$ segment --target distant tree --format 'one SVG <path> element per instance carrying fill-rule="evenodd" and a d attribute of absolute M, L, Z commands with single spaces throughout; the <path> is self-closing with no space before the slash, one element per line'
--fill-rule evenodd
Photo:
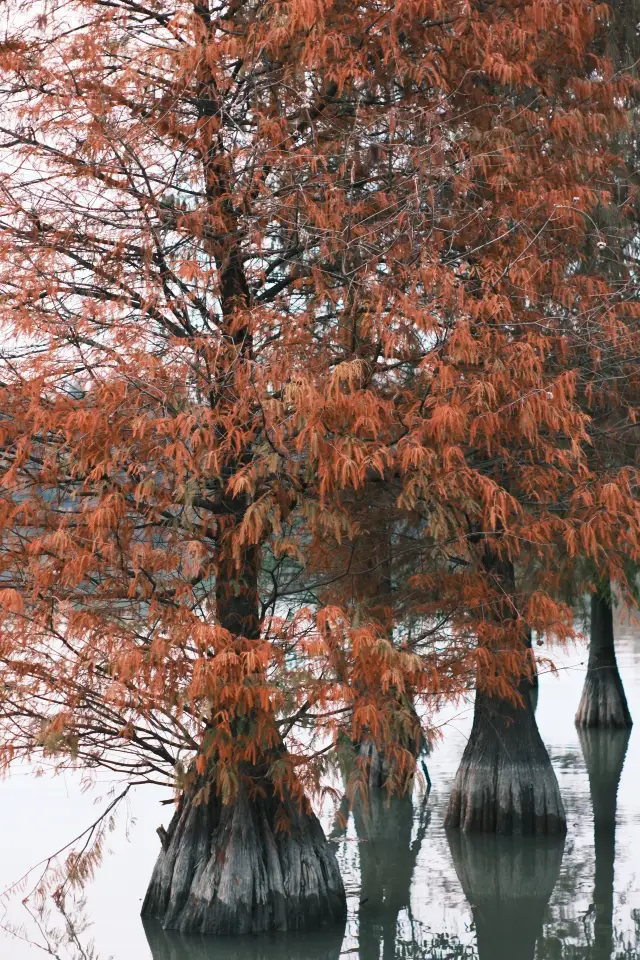
<path fill-rule="evenodd" d="M 640 239 L 640 206 L 638 198 L 638 62 L 640 55 L 640 36 L 637 29 L 640 6 L 636 0 L 614 0 L 608 32 L 601 41 L 616 70 L 625 72 L 634 82 L 628 104 L 628 123 L 611 142 L 621 161 L 612 167 L 607 186 L 613 203 L 595 207 L 587 241 L 588 269 L 597 263 L 601 271 L 609 280 L 620 305 L 628 304 L 629 318 L 638 323 L 638 243 Z M 587 336 L 598 340 L 597 351 L 581 350 L 577 366 L 588 366 L 580 378 L 584 388 L 583 406 L 589 415 L 594 469 L 605 474 L 615 467 L 640 465 L 640 367 L 637 356 L 615 338 L 599 336 L 597 329 L 587 331 Z M 632 726 L 632 721 L 615 656 L 613 593 L 607 551 L 603 548 L 592 573 L 589 664 L 585 684 L 576 717 L 578 726 L 623 728 Z M 628 579 L 637 578 L 637 569 L 629 571 Z M 596 357 L 598 377 L 592 365 Z M 632 322 L 627 322 L 628 331 L 633 331 Z"/>

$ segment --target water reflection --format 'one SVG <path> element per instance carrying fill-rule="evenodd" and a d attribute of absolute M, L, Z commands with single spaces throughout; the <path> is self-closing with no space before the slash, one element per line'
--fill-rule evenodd
<path fill-rule="evenodd" d="M 559 875 L 564 849 L 564 837 L 508 837 L 464 834 L 459 831 L 448 831 L 448 838 L 452 857 L 458 877 L 472 910 L 475 927 L 479 960 L 533 960 L 537 941 L 542 932 L 546 909 Z"/>
<path fill-rule="evenodd" d="M 338 924 L 331 928 L 314 934 L 280 934 L 255 936 L 218 938 L 180 935 L 163 930 L 159 923 L 144 919 L 143 925 L 153 960 L 338 960 L 344 936 L 344 925 Z"/>
<path fill-rule="evenodd" d="M 618 660 L 636 729 L 613 734 L 587 731 L 579 738 L 573 722 L 586 671 L 586 648 L 549 651 L 560 669 L 557 677 L 542 668 L 537 722 L 552 759 L 569 816 L 565 852 L 555 843 L 533 851 L 526 841 L 447 836 L 442 825 L 448 796 L 472 722 L 472 704 L 451 705 L 438 719 L 443 735 L 428 759 L 434 787 L 427 801 L 419 794 L 387 804 L 385 796 L 372 797 L 371 814 L 357 808 L 351 816 L 345 800 L 344 817 L 334 835 L 349 901 L 349 917 L 344 937 L 342 929 L 305 937 L 279 936 L 246 940 L 185 938 L 141 925 L 137 911 L 158 851 L 155 827 L 166 791 L 136 793 L 132 816 L 139 823 L 128 842 L 122 829 L 111 836 L 117 854 L 106 858 L 89 890 L 88 912 L 98 960 L 313 960 L 472 960 L 540 960 L 640 960 L 640 665 L 640 627 L 626 618 L 616 626 Z M 70 794 L 62 779 L 40 780 L 35 791 L 31 775 L 0 783 L 0 812 L 13 829 L 3 834 L 0 879 L 2 889 L 42 856 L 77 832 L 77 822 L 91 822 L 96 814 L 89 793 Z M 15 960 L 30 960 L 37 952 L 0 932 L 0 955 Z M 13 918 L 17 925 L 25 920 L 18 901 Z M 46 788 L 47 818 L 42 817 L 43 792 Z M 559 877 L 550 896 L 562 857 Z M 329 810 L 325 827 L 330 832 Z"/>
<path fill-rule="evenodd" d="M 408 924 L 410 942 L 405 942 L 402 956 L 417 956 L 417 952 L 407 952 L 408 948 L 417 946 L 412 935 L 414 925 L 411 910 L 411 891 L 416 863 L 429 822 L 428 795 L 419 800 L 415 811 L 416 831 L 413 841 L 414 803 L 410 796 L 388 798 L 385 791 L 371 791 L 368 806 L 358 802 L 354 810 L 354 823 L 359 843 L 361 884 L 358 914 L 359 927 L 358 952 L 359 960 L 392 960 L 396 955 L 396 939 L 399 916 L 404 910 Z"/>
<path fill-rule="evenodd" d="M 582 729 L 578 732 L 589 778 L 590 792 L 593 810 L 595 858 L 595 876 L 593 902 L 589 911 L 593 918 L 594 931 L 591 957 L 595 960 L 610 960 L 613 946 L 613 914 L 617 793 L 628 745 L 630 734 L 628 730 L 606 730 Z"/>

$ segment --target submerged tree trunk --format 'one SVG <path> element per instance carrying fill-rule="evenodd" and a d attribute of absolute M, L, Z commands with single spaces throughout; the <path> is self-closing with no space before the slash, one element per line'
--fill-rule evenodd
<path fill-rule="evenodd" d="M 626 754 L 630 733 L 628 729 L 609 730 L 579 729 L 579 736 L 588 773 L 594 820 L 595 878 L 593 901 L 595 913 L 595 955 L 598 960 L 609 960 L 612 954 L 613 940 L 613 905 L 617 792 Z"/>
<path fill-rule="evenodd" d="M 422 727 L 410 691 L 391 688 L 385 694 L 379 693 L 378 707 L 386 706 L 390 721 L 392 745 L 386 750 L 369 731 L 365 731 L 359 742 L 354 744 L 360 768 L 364 771 L 369 790 L 380 790 L 389 787 L 392 793 L 403 795 L 412 789 L 416 762 L 425 745 Z M 390 527 L 383 521 L 384 535 L 380 538 L 385 551 L 380 556 L 380 543 L 374 541 L 371 552 L 363 567 L 369 571 L 361 588 L 368 602 L 368 617 L 376 624 L 381 633 L 393 642 L 394 630 L 394 594 L 392 568 L 393 547 Z M 399 764 L 394 761 L 393 752 L 396 745 L 411 754 L 412 759 L 407 765 L 405 756 Z"/>
<path fill-rule="evenodd" d="M 333 849 L 326 839 L 320 823 L 312 812 L 301 811 L 295 801 L 283 802 L 274 792 L 272 784 L 264 777 L 258 784 L 260 792 L 250 798 L 246 785 L 241 787 L 232 804 L 225 805 L 214 790 L 191 794 L 183 797 L 170 826 L 142 908 L 143 915 L 157 918 L 165 929 L 204 934 L 242 934 L 272 931 L 297 931 L 310 930 L 343 919 L 346 913 L 344 888 Z M 289 822 L 285 830 L 279 820 L 284 813 Z"/>
<path fill-rule="evenodd" d="M 608 584 L 605 589 L 594 593 L 591 600 L 591 620 L 588 668 L 584 686 L 576 717 L 576 723 L 579 727 L 630 728 L 632 723 L 624 689 L 619 673 L 615 653 L 612 603 L 610 590 Z"/>
<path fill-rule="evenodd" d="M 415 762 L 426 747 L 419 718 L 412 703 L 408 708 L 399 704 L 398 715 L 404 714 L 396 732 L 397 743 L 414 758 L 408 770 L 400 770 L 386 754 L 384 748 L 380 748 L 372 736 L 364 736 L 357 748 L 357 755 L 366 775 L 369 790 L 378 791 L 386 788 L 391 780 L 392 792 L 402 795 L 410 792 L 414 781 Z"/>
<path fill-rule="evenodd" d="M 335 854 L 316 816 L 291 798 L 280 798 L 268 774 L 270 763 L 286 750 L 283 744 L 278 750 L 272 749 L 253 765 L 241 763 L 237 770 L 239 787 L 231 802 L 225 805 L 210 778 L 202 777 L 182 797 L 166 836 L 143 905 L 142 914 L 159 920 L 165 929 L 204 934 L 244 934 L 271 931 L 305 931 L 342 920 L 346 914 L 346 898 Z M 217 571 L 216 597 L 219 622 L 242 644 L 260 638 L 257 577 L 258 555 L 255 547 L 243 551 L 241 565 L 222 554 Z M 216 756 L 207 758 L 209 771 Z"/>
<path fill-rule="evenodd" d="M 547 752 L 536 725 L 533 704 L 530 697 L 530 681 L 526 677 L 520 684 L 521 706 L 477 691 L 472 731 L 457 772 L 445 819 L 445 826 L 466 831 L 505 834 L 524 834 L 565 833 L 566 817 L 557 781 Z"/>
<path fill-rule="evenodd" d="M 476 931 L 479 960 L 533 960 L 537 941 L 542 932 L 545 912 L 560 871 L 564 847 L 564 836 L 537 838 L 476 836 L 450 832 L 448 838 L 456 872 L 472 910 Z"/>
<path fill-rule="evenodd" d="M 564 834 L 566 830 L 566 817 L 555 773 L 536 724 L 532 691 L 532 670 L 526 659 L 518 689 L 520 704 L 495 696 L 479 687 L 476 692 L 472 731 L 457 772 L 445 819 L 445 827 L 478 832 L 505 834 Z M 485 567 L 500 585 L 504 600 L 499 601 L 498 612 L 513 617 L 514 604 L 508 602 L 516 590 L 512 563 L 489 556 L 485 560 Z M 531 643 L 523 636 L 523 653 Z"/>

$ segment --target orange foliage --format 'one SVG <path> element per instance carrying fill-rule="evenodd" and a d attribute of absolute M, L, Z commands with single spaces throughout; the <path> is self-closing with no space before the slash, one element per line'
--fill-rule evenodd
<path fill-rule="evenodd" d="M 180 0 L 9 0 L 11 27 L 0 44 L 1 130 L 0 206 L 1 444 L 3 464 L 0 522 L 2 744 L 6 760 L 40 748 L 141 779 L 164 781 L 199 752 L 198 770 L 212 757 L 219 789 L 232 794 L 239 767 L 267 758 L 274 782 L 318 789 L 337 735 L 370 732 L 392 742 L 398 691 L 432 705 L 465 689 L 479 664 L 481 681 L 505 696 L 522 668 L 522 629 L 567 633 L 570 615 L 555 598 L 569 559 L 588 555 L 620 580 L 626 557 L 638 558 L 637 470 L 627 462 L 595 466 L 585 394 L 601 387 L 600 350 L 614 344 L 622 367 L 638 354 L 637 311 L 587 254 L 591 208 L 611 201 L 601 187 L 617 160 L 610 142 L 624 123 L 628 86 L 597 53 L 608 9 L 590 0 L 363 0 L 231 0 L 226 4 Z M 349 568 L 349 553 L 379 555 L 376 515 L 392 533 L 390 597 L 376 597 L 376 563 Z M 532 571 L 508 612 L 487 554 Z M 373 490 L 380 510 L 362 510 Z"/>

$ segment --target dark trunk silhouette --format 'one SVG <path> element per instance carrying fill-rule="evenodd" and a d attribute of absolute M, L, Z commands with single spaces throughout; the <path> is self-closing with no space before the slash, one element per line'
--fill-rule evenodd
<path fill-rule="evenodd" d="M 239 789 L 231 804 L 225 805 L 214 786 L 201 777 L 183 795 L 164 840 L 142 908 L 143 915 L 158 919 L 165 929 L 198 934 L 242 934 L 272 931 L 305 931 L 339 921 L 346 916 L 346 898 L 333 847 L 326 838 L 317 817 L 294 801 L 279 798 L 267 773 L 276 753 L 250 767 L 245 763 L 239 770 Z M 232 634 L 250 639 L 259 636 L 257 577 L 257 555 L 248 551 L 239 576 L 228 564 L 218 577 L 217 604 L 219 620 Z M 280 829 L 283 814 L 289 827 Z"/>
<path fill-rule="evenodd" d="M 399 770 L 384 747 L 378 743 L 369 731 L 365 731 L 359 742 L 354 744 L 359 762 L 363 770 L 370 790 L 378 790 L 390 786 L 390 792 L 398 794 L 409 793 L 412 787 L 415 764 L 426 745 L 420 721 L 410 692 L 391 689 L 384 694 L 379 693 L 378 705 L 381 709 L 386 704 L 391 718 L 391 737 L 394 743 L 406 750 L 412 755 L 414 762 L 409 764 L 410 769 Z M 369 593 L 369 617 L 376 623 L 383 634 L 392 639 L 394 630 L 393 548 L 390 528 L 385 524 L 382 540 L 386 547 L 382 556 L 374 549 L 364 565 L 370 573 L 364 588 L 365 594 Z"/>
<path fill-rule="evenodd" d="M 472 731 L 457 772 L 445 819 L 445 826 L 466 831 L 505 834 L 526 834 L 565 833 L 566 817 L 556 777 L 536 724 L 529 679 L 524 677 L 519 686 L 521 705 L 493 697 L 481 691 L 477 691 Z"/>
<path fill-rule="evenodd" d="M 608 583 L 604 588 L 592 595 L 589 658 L 586 678 L 576 717 L 576 725 L 585 728 L 631 728 L 632 722 L 624 689 L 619 673 L 616 658 L 614 640 L 613 613 L 610 589 Z"/>
<path fill-rule="evenodd" d="M 593 900 L 594 922 L 594 960 L 610 960 L 613 944 L 613 904 L 617 792 L 626 754 L 630 734 L 628 729 L 612 730 L 578 729 L 580 741 L 588 772 L 594 821 L 595 879 Z"/>
<path fill-rule="evenodd" d="M 415 769 L 415 764 L 407 771 L 394 770 L 393 763 L 389 761 L 383 748 L 379 747 L 372 736 L 364 736 L 358 747 L 358 758 L 363 767 L 370 790 L 380 790 L 386 788 L 390 775 L 393 783 L 392 792 L 402 794 L 410 792 L 413 784 Z M 420 721 L 413 705 L 400 704 L 398 711 L 398 728 L 394 733 L 397 743 L 411 754 L 416 763 L 422 753 L 428 753 L 428 747 L 423 736 Z"/>
<path fill-rule="evenodd" d="M 204 934 L 243 934 L 270 931 L 305 931 L 342 920 L 345 915 L 345 894 L 335 855 L 314 813 L 301 811 L 295 802 L 284 802 L 277 797 L 266 777 L 260 785 L 266 795 L 249 797 L 247 787 L 241 786 L 232 804 L 225 805 L 213 789 L 205 802 L 194 803 L 195 794 L 184 795 L 168 831 L 166 840 L 155 867 L 142 909 L 143 915 L 157 918 L 165 929 Z M 278 830 L 278 817 L 283 807 L 290 824 L 287 830 Z"/>
<path fill-rule="evenodd" d="M 457 772 L 445 819 L 445 826 L 469 832 L 508 834 L 563 834 L 566 830 L 566 817 L 556 777 L 548 754 L 537 728 L 532 683 L 533 666 L 529 654 L 517 690 L 520 703 L 494 696 L 482 689 L 477 689 L 472 730 Z M 502 586 L 505 598 L 513 596 L 516 587 L 512 563 L 489 556 L 484 562 Z M 509 605 L 505 599 L 502 611 L 504 616 L 513 616 L 514 603 Z M 529 634 L 523 638 L 523 647 L 532 646 Z"/>
<path fill-rule="evenodd" d="M 533 960 L 537 941 L 542 932 L 545 913 L 560 871 L 564 847 L 564 837 L 506 837 L 484 836 L 448 831 L 448 839 L 456 871 L 466 897 L 472 909 L 477 938 L 478 960 Z"/>
<path fill-rule="evenodd" d="M 339 960 L 344 934 L 344 924 L 313 934 L 275 934 L 259 937 L 235 937 L 226 941 L 222 955 L 212 949 L 211 940 L 205 937 L 183 935 L 165 931 L 157 921 L 145 919 L 143 923 L 151 954 L 152 960 L 211 960 L 215 957 L 223 956 L 225 960 Z"/>
<path fill-rule="evenodd" d="M 403 910 L 410 912 L 410 894 L 415 866 L 430 817 L 425 797 L 421 803 L 417 834 L 412 844 L 411 838 L 414 815 L 414 805 L 410 796 L 388 797 L 383 791 L 371 791 L 367 805 L 359 799 L 354 806 L 354 821 L 359 844 L 361 884 L 359 912 L 359 960 L 394 960 L 396 953 L 396 933 L 399 914 Z"/>

